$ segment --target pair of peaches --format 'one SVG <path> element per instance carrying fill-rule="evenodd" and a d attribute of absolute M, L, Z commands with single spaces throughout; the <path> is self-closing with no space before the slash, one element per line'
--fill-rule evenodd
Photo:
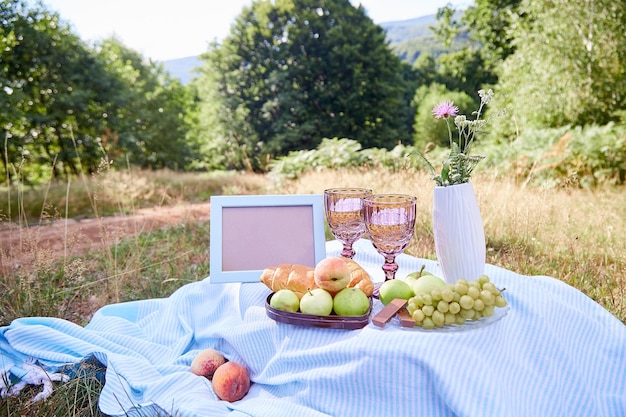
<path fill-rule="evenodd" d="M 191 372 L 197 375 L 205 377 L 211 381 L 214 393 L 222 400 L 230 402 L 237 401 L 244 397 L 249 390 L 251 383 L 249 373 L 243 365 L 233 361 L 229 361 L 218 351 L 210 347 L 199 352 L 192 362 L 190 368 Z"/>

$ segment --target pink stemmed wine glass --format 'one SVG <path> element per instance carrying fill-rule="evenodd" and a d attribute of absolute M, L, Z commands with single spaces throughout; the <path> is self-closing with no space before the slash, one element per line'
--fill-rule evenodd
<path fill-rule="evenodd" d="M 326 218 L 330 229 L 335 238 L 341 241 L 343 245 L 341 256 L 352 259 L 356 253 L 352 247 L 354 242 L 358 240 L 366 231 L 363 214 L 363 198 L 372 194 L 372 190 L 365 188 L 331 188 L 324 190 L 324 205 Z"/>
<path fill-rule="evenodd" d="M 416 216 L 416 197 L 403 194 L 374 194 L 364 198 L 364 216 L 366 228 L 373 246 L 385 259 L 383 268 L 386 280 L 394 279 L 398 266 L 395 259 L 408 245 L 413 236 Z"/>

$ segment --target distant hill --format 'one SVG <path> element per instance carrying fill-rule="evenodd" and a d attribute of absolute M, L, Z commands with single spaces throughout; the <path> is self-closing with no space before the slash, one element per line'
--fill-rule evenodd
<path fill-rule="evenodd" d="M 436 58 L 443 53 L 458 50 L 466 46 L 469 41 L 467 34 L 458 35 L 452 42 L 450 47 L 446 48 L 441 41 L 437 39 L 431 28 L 437 25 L 436 15 L 429 15 L 418 18 L 402 21 L 384 23 L 380 25 L 387 31 L 387 38 L 394 53 L 402 60 L 412 65 L 422 53 L 427 53 Z M 457 10 L 454 20 L 459 20 L 464 12 L 463 10 Z"/>
<path fill-rule="evenodd" d="M 201 66 L 203 62 L 198 56 L 191 56 L 182 58 L 162 61 L 166 71 L 176 78 L 180 80 L 183 85 L 185 85 L 191 81 L 191 79 L 198 75 L 196 72 L 197 68 Z"/>
<path fill-rule="evenodd" d="M 381 23 L 380 26 L 387 31 L 387 38 L 392 45 L 401 43 L 409 39 L 412 39 L 429 36 L 433 36 L 430 27 L 436 24 L 436 15 L 428 15 L 422 17 L 406 20 Z"/>
<path fill-rule="evenodd" d="M 415 61 L 421 52 L 428 52 L 434 55 L 443 51 L 439 42 L 435 38 L 429 26 L 436 25 L 436 14 L 421 17 L 400 21 L 396 21 L 381 23 L 380 26 L 386 30 L 388 39 L 390 46 L 401 59 L 411 63 Z M 167 60 L 163 62 L 165 69 L 172 75 L 180 79 L 182 84 L 187 84 L 191 79 L 197 75 L 194 69 L 202 65 L 202 61 L 196 56 L 192 56 L 178 59 Z"/>

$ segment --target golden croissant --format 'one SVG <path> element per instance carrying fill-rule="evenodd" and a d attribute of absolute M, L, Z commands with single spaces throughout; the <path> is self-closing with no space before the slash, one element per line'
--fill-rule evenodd
<path fill-rule="evenodd" d="M 300 298 L 309 290 L 317 287 L 314 280 L 314 268 L 307 266 L 296 264 L 279 264 L 278 266 L 266 268 L 262 273 L 260 280 L 269 288 L 274 292 L 284 289 L 290 289 Z"/>
<path fill-rule="evenodd" d="M 291 289 L 300 299 L 309 289 L 313 289 L 318 287 L 314 279 L 314 268 L 308 266 L 296 264 L 279 264 L 278 266 L 266 268 L 262 273 L 260 279 L 264 284 L 274 292 L 276 292 L 281 289 Z M 347 286 L 360 288 L 369 298 L 372 294 L 375 287 L 369 275 L 357 262 L 346 258 L 346 261 L 350 270 L 351 279 Z"/>
<path fill-rule="evenodd" d="M 351 288 L 354 287 L 361 289 L 368 297 L 371 297 L 374 290 L 374 284 L 366 270 L 359 265 L 358 263 L 351 259 L 346 258 L 346 261 L 350 270 L 351 279 L 347 287 Z"/>

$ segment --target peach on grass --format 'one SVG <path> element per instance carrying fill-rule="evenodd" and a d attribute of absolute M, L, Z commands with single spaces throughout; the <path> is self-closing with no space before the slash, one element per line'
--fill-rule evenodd
<path fill-rule="evenodd" d="M 238 401 L 245 396 L 249 389 L 251 383 L 248 371 L 245 367 L 238 363 L 231 361 L 229 361 L 219 367 L 215 372 L 212 381 L 212 386 L 215 394 L 222 400 L 230 402 Z"/>
<path fill-rule="evenodd" d="M 227 361 L 225 358 L 219 351 L 209 348 L 200 351 L 193 360 L 190 368 L 191 372 L 197 375 L 212 379 L 216 370 Z"/>
<path fill-rule="evenodd" d="M 333 294 L 337 293 L 348 286 L 351 279 L 351 271 L 344 257 L 329 257 L 322 260 L 317 264 L 314 270 L 314 277 L 315 283 L 318 287 L 326 290 Z"/>

